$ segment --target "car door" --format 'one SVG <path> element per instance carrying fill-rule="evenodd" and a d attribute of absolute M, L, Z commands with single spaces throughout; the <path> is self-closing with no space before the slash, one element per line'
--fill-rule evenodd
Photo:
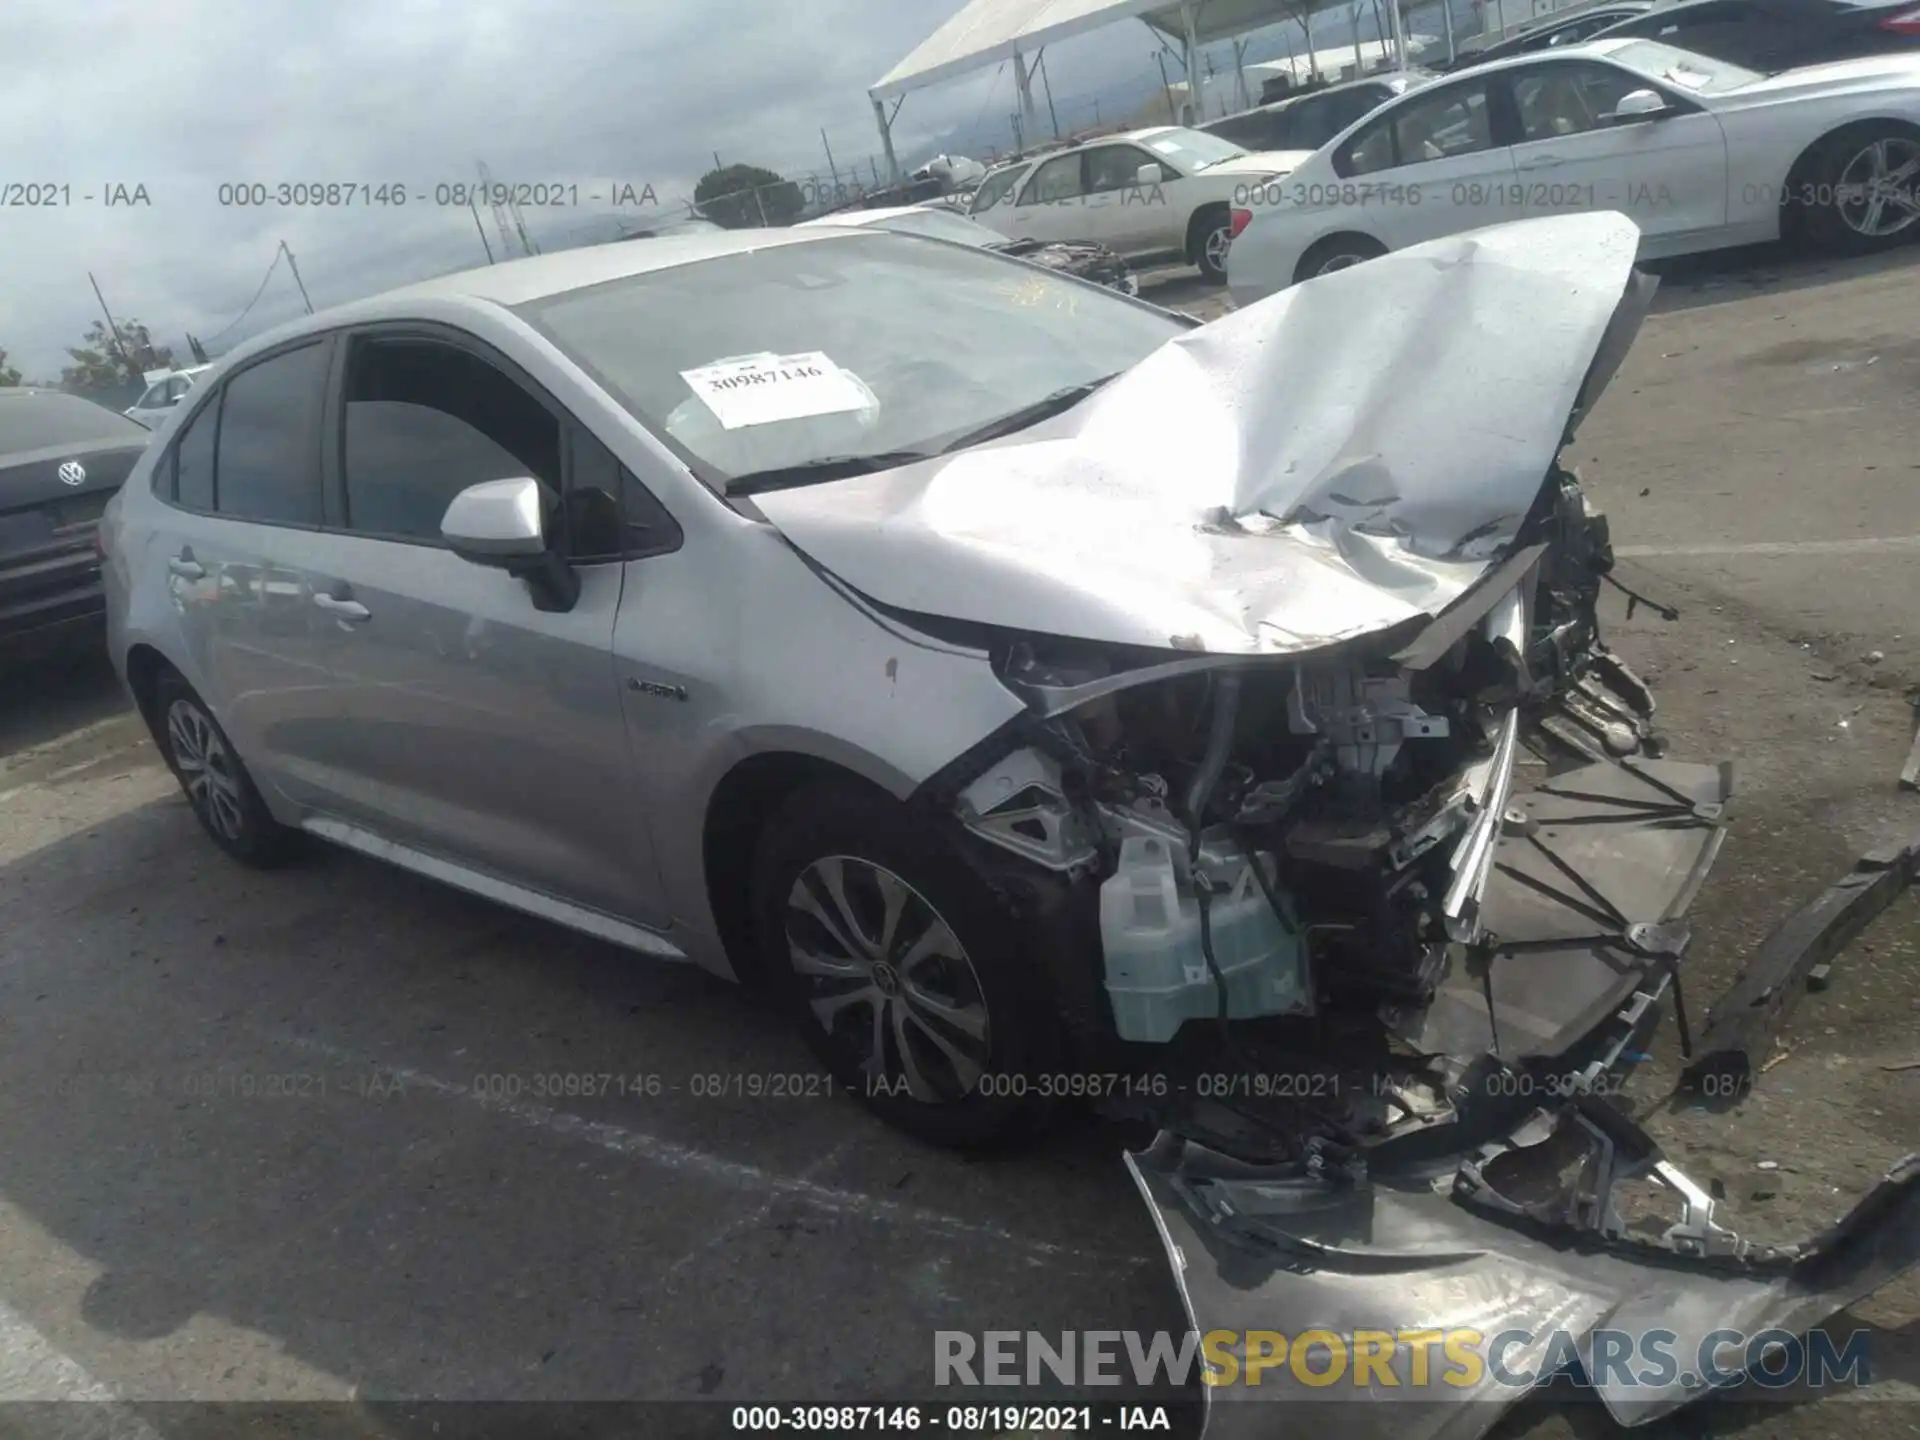
<path fill-rule="evenodd" d="M 1326 186 L 1332 196 L 1289 196 L 1303 205 L 1341 205 L 1340 221 L 1366 230 L 1392 249 L 1516 218 L 1512 149 L 1496 132 L 1487 77 L 1472 76 L 1425 88 L 1387 108 L 1350 137 L 1334 155 L 1334 168 L 1343 184 Z M 1349 179 L 1355 199 L 1349 204 Z"/>
<path fill-rule="evenodd" d="M 1086 193 L 1084 203 L 1097 233 L 1076 238 L 1095 238 L 1121 254 L 1130 256 L 1179 248 L 1184 239 L 1184 210 L 1179 205 L 1180 178 L 1176 171 L 1138 145 L 1119 143 L 1091 147 L 1083 153 Z M 1142 167 L 1152 167 L 1159 178 L 1143 185 L 1138 177 Z"/>
<path fill-rule="evenodd" d="M 1085 207 L 1086 196 L 1082 154 L 1075 151 L 1041 162 L 1020 187 L 1006 233 L 1015 238 L 1049 241 L 1092 240 L 1107 243 L 1093 215 Z"/>
<path fill-rule="evenodd" d="M 307 566 L 323 517 L 320 463 L 321 424 L 333 342 L 325 337 L 300 341 L 243 364 L 195 410 L 154 473 L 155 495 L 165 503 L 154 529 L 193 679 L 259 782 L 301 807 L 322 802 L 329 790 L 324 757 L 317 747 L 327 724 L 327 634 L 314 605 L 314 580 Z"/>
<path fill-rule="evenodd" d="M 1639 74 L 1602 60 L 1553 56 L 1500 74 L 1501 99 L 1515 128 L 1514 161 L 1528 214 L 1551 214 L 1600 209 L 1624 212 L 1642 228 L 1642 254 L 1657 255 L 1703 232 L 1724 226 L 1727 218 L 1727 159 L 1725 138 L 1718 121 L 1695 100 L 1652 84 Z M 1662 95 L 1671 109 L 1660 117 L 1610 118 L 1626 94 L 1650 89 Z"/>
<path fill-rule="evenodd" d="M 415 327 L 358 330 L 343 340 L 329 432 L 329 522 L 316 553 L 316 601 L 335 631 L 330 656 L 333 727 L 327 750 L 338 783 L 333 808 L 340 819 L 463 867 L 641 924 L 662 921 L 658 880 L 632 768 L 611 646 L 622 582 L 619 467 L 602 443 L 509 362 L 459 332 Z M 440 537 L 440 522 L 455 493 L 477 482 L 532 475 L 555 497 L 549 534 L 581 580 L 578 602 L 565 612 L 538 609 L 526 581 L 455 556 Z"/>

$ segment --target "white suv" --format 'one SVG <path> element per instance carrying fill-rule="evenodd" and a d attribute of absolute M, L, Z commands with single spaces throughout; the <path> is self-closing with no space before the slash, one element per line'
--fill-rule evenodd
<path fill-rule="evenodd" d="M 1197 266 L 1209 283 L 1224 284 L 1226 255 L 1235 231 L 1234 212 L 1248 213 L 1247 197 L 1266 181 L 1289 173 L 1309 156 L 1307 151 L 1249 152 L 1234 143 L 1187 127 L 1159 126 L 1108 136 L 1022 160 L 989 175 L 980 185 L 968 214 L 1009 239 L 1098 242 L 1130 259 L 1174 254 Z"/>

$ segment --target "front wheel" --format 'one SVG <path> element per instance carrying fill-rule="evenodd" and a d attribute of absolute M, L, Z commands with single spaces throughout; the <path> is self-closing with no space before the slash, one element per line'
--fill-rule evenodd
<path fill-rule="evenodd" d="M 948 842 L 889 797 L 830 783 L 801 791 L 773 817 L 759 844 L 753 887 L 756 929 L 764 971 L 809 1045 L 839 1083 L 885 1120 L 923 1138 L 954 1147 L 980 1146 L 1030 1133 L 1049 1110 L 1038 1078 L 1041 1057 L 1053 1053 L 1052 1008 L 1039 989 L 1016 922 Z"/>
<path fill-rule="evenodd" d="M 1842 253 L 1862 254 L 1886 248 L 1920 232 L 1920 132 L 1893 125 L 1867 126 L 1829 138 L 1788 188 L 1789 226 L 1816 248 Z"/>

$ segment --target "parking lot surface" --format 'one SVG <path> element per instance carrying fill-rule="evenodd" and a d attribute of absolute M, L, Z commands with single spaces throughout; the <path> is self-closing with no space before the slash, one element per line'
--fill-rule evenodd
<path fill-rule="evenodd" d="M 807 1051 L 766 1008 L 691 968 L 660 965 L 340 851 L 270 875 L 241 871 L 206 842 L 101 661 L 7 673 L 0 702 L 0 1398 L 89 1397 L 124 1435 L 167 1434 L 181 1417 L 148 1401 L 633 1400 L 873 1402 L 932 1393 L 934 1330 L 1179 1330 L 1185 1324 L 1153 1230 L 1117 1159 L 1131 1135 L 1093 1123 L 1021 1155 L 972 1161 L 920 1146 L 823 1091 Z M 1683 611 L 1678 622 L 1607 599 L 1613 643 L 1655 683 L 1674 756 L 1737 762 L 1739 818 L 1696 915 L 1687 995 L 1702 1008 L 1771 926 L 1869 846 L 1920 830 L 1920 797 L 1896 790 L 1920 677 L 1920 291 L 1911 250 L 1878 261 L 1806 265 L 1761 255 L 1679 270 L 1572 456 L 1612 523 L 1628 584 Z M 1679 1165 L 1725 1192 L 1722 1222 L 1774 1239 L 1824 1226 L 1919 1136 L 1920 1054 L 1920 905 L 1907 898 L 1836 963 L 1831 987 L 1802 1005 L 1750 1101 L 1727 1115 L 1674 1106 L 1672 1026 L 1630 1094 Z M 1709 1402 L 1656 1433 L 1876 1437 L 1920 1434 L 1920 1285 L 1910 1276 L 1834 1326 L 1875 1330 L 1869 1391 L 1751 1408 Z M 1501 1435 L 1598 1435 L 1610 1429 L 1593 1407 L 1532 1401 L 1503 1421 Z M 1175 281 L 1149 295 L 1205 317 L 1220 294 Z M 393 1434 L 389 1421 L 345 1406 L 329 1423 Z"/>

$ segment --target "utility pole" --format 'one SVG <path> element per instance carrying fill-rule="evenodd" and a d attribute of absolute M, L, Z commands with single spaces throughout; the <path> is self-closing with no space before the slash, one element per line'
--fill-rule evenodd
<path fill-rule="evenodd" d="M 473 217 L 487 257 L 489 265 L 496 263 L 491 247 L 477 212 L 477 207 L 470 196 L 470 212 Z"/>
<path fill-rule="evenodd" d="M 300 290 L 308 315 L 314 314 L 314 310 L 298 271 L 293 254 L 283 239 L 280 243 L 280 249 L 287 259 L 289 267 L 297 286 Z"/>
<path fill-rule="evenodd" d="M 833 181 L 834 193 L 837 201 L 839 190 L 839 184 L 837 170 L 825 129 L 822 126 L 821 135 L 823 145 L 829 164 L 830 175 Z"/>
<path fill-rule="evenodd" d="M 1044 61 L 1044 48 L 1036 56 L 1036 61 L 1039 66 L 1046 96 L 1053 135 L 1055 139 L 1060 139 L 1060 130 L 1050 86 L 1050 81 Z"/>
<path fill-rule="evenodd" d="M 131 378 L 143 378 L 137 369 L 123 337 L 108 308 L 97 282 L 89 270 L 88 275 L 90 283 L 94 289 L 122 362 L 127 367 Z"/>
<path fill-rule="evenodd" d="M 505 206 L 485 164 L 477 159 L 476 164 L 483 191 L 488 201 L 502 245 L 502 255 L 511 255 L 514 249 L 513 229 Z"/>

